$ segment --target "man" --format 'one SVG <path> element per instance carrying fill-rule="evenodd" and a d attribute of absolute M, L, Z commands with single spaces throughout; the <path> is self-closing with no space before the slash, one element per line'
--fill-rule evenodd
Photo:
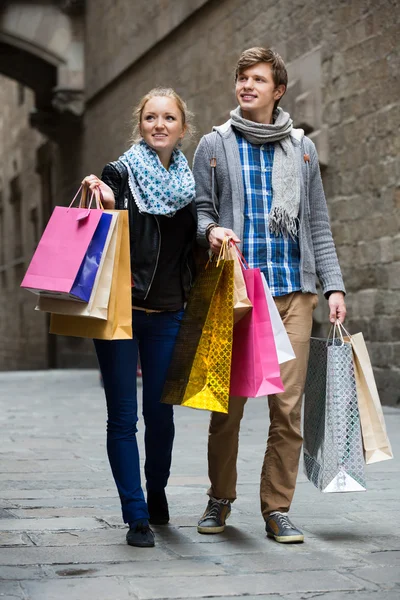
<path fill-rule="evenodd" d="M 268 536 L 282 543 L 303 542 L 303 533 L 288 519 L 288 514 L 294 493 L 302 442 L 300 425 L 302 400 L 307 368 L 313 311 L 317 304 L 316 281 L 317 275 L 329 304 L 331 322 L 345 319 L 344 286 L 332 236 L 315 146 L 302 130 L 294 129 L 290 115 L 277 106 L 287 87 L 287 72 L 282 58 L 272 50 L 257 47 L 243 51 L 235 70 L 236 96 L 239 106 L 232 112 L 230 120 L 202 138 L 195 156 L 193 169 L 195 178 L 199 226 L 198 241 L 217 253 L 225 236 L 230 236 L 241 245 L 244 255 L 251 268 L 259 267 L 264 273 L 292 343 L 296 359 L 281 366 L 281 375 L 286 392 L 268 397 L 271 421 L 260 486 L 261 509 Z M 210 423 L 208 451 L 210 486 L 208 506 L 198 525 L 199 533 L 218 533 L 223 531 L 236 495 L 236 468 L 240 423 L 247 398 L 231 397 L 228 415 L 213 412 Z"/>

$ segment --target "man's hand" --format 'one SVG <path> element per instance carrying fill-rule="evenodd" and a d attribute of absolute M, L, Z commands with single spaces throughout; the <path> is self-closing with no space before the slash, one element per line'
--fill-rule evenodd
<path fill-rule="evenodd" d="M 223 240 L 228 236 L 236 243 L 240 243 L 240 240 L 237 236 L 231 229 L 220 227 L 215 227 L 211 229 L 208 237 L 210 248 L 214 254 L 219 254 Z"/>
<path fill-rule="evenodd" d="M 346 307 L 344 299 L 344 295 L 343 292 L 334 292 L 329 295 L 328 301 L 330 312 L 329 318 L 331 323 L 335 323 L 337 319 L 341 323 L 343 323 L 345 319 L 346 315 Z"/>

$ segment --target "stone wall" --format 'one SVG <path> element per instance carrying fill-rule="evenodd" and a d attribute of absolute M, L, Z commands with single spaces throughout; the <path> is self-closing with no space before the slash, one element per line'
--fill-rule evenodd
<path fill-rule="evenodd" d="M 318 79 L 311 106 L 299 86 L 291 87 L 283 104 L 289 107 L 297 124 L 303 125 L 303 113 L 311 113 L 309 134 L 314 137 L 323 160 L 323 175 L 336 243 L 348 291 L 349 327 L 353 332 L 362 330 L 368 341 L 383 401 L 392 404 L 400 401 L 399 338 L 400 236 L 399 137 L 396 133 L 400 124 L 399 47 L 399 2 L 395 0 L 355 0 L 351 1 L 282 0 L 278 3 L 271 0 L 227 0 L 203 3 L 176 28 L 163 36 L 155 35 L 163 26 L 163 13 L 153 14 L 132 10 L 132 3 L 88 0 L 86 28 L 88 39 L 86 66 L 90 82 L 85 118 L 84 165 L 87 172 L 99 172 L 106 162 L 116 158 L 128 145 L 132 107 L 145 92 L 157 85 L 173 86 L 182 94 L 195 114 L 199 135 L 208 132 L 212 125 L 226 121 L 234 104 L 232 73 L 237 56 L 244 48 L 256 45 L 273 45 L 288 63 L 291 78 L 301 82 L 310 78 L 309 54 L 318 53 Z M 138 45 L 132 31 L 139 31 L 144 48 L 148 48 L 136 62 L 122 61 L 129 39 L 131 56 L 139 56 Z M 315 318 L 326 332 L 327 305 L 322 303 Z M 168 5 L 172 12 L 189 3 L 175 2 Z M 94 30 L 102 40 L 101 50 L 97 53 Z M 195 145 L 187 142 L 185 149 L 191 158 Z M 115 66 L 120 59 L 124 65 L 119 71 Z"/>
<path fill-rule="evenodd" d="M 23 181 L 24 208 L 36 203 L 45 172 L 58 181 L 52 192 L 52 202 L 65 204 L 85 173 L 99 173 L 105 163 L 118 157 L 129 144 L 132 108 L 144 93 L 156 85 L 173 86 L 185 99 L 196 116 L 198 139 L 184 141 L 184 148 L 190 160 L 200 136 L 228 118 L 230 109 L 234 106 L 233 71 L 236 59 L 244 48 L 256 45 L 273 45 L 282 55 L 289 66 L 289 88 L 282 104 L 314 140 L 319 152 L 334 234 L 348 291 L 349 327 L 351 331 L 363 331 L 369 346 L 382 398 L 385 403 L 395 404 L 400 402 L 399 336 L 400 296 L 400 201 L 399 130 L 400 120 L 399 0 L 279 0 L 220 0 L 132 1 L 126 0 L 86 0 L 85 35 L 86 104 L 83 128 L 59 138 L 57 147 L 47 144 L 34 132 L 21 129 L 1 151 L 6 157 L 1 190 L 6 218 L 2 271 L 14 287 L 1 287 L 0 332 L 11 331 L 1 351 L 2 369 L 42 366 L 40 355 L 57 356 L 58 366 L 94 365 L 92 348 L 88 342 L 72 338 L 57 339 L 57 349 L 48 350 L 48 339 L 43 332 L 43 318 L 36 315 L 34 325 L 16 286 L 18 265 L 9 262 L 15 242 L 10 221 L 12 213 L 9 203 L 10 181 L 14 178 L 12 155 L 19 152 L 22 162 L 18 163 L 27 176 Z M 15 131 L 27 121 L 28 108 L 6 103 L 2 105 L 3 124 Z M 322 301 L 315 315 L 316 332 L 323 333 L 327 330 L 327 305 Z M 24 212 L 24 246 L 25 260 L 32 250 L 30 238 L 32 227 Z M 26 330 L 31 332 L 41 350 L 32 358 L 31 347 L 22 344 Z M 34 172 L 40 158 L 42 176 Z M 31 360 L 13 358 L 17 352 Z M 22 318 L 14 318 L 17 309 Z"/>
<path fill-rule="evenodd" d="M 43 227 L 43 219 L 40 188 L 40 178 L 36 170 L 36 160 L 37 150 L 46 142 L 40 134 L 29 127 L 28 116 L 34 104 L 33 93 L 8 78 L 0 77 L 0 235 L 0 370 L 36 368 L 45 368 L 49 367 L 47 351 L 47 328 L 45 315 L 35 313 L 35 296 L 19 287 Z"/>

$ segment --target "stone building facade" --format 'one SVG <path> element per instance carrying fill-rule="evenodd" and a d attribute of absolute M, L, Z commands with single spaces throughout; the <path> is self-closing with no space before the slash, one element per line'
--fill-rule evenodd
<path fill-rule="evenodd" d="M 60 197 L 64 203 L 85 173 L 100 173 L 103 165 L 118 156 L 128 146 L 132 108 L 144 93 L 156 85 L 172 86 L 185 98 L 194 113 L 199 136 L 227 119 L 234 102 L 232 73 L 238 55 L 244 48 L 256 45 L 271 45 L 279 51 L 288 64 L 290 81 L 282 106 L 289 109 L 297 125 L 313 138 L 318 148 L 334 234 L 347 288 L 348 326 L 351 331 L 363 331 L 368 342 L 382 398 L 385 403 L 400 403 L 400 291 L 400 180 L 399 145 L 400 105 L 399 60 L 400 0 L 283 0 L 219 0 L 178 0 L 167 2 L 163 0 L 87 0 L 79 2 L 52 2 L 76 23 L 70 30 L 71 40 L 79 28 L 78 21 L 84 24 L 84 112 L 74 111 L 80 124 L 68 138 L 57 133 L 52 138 L 56 144 Z M 58 365 L 91 364 L 91 348 L 84 341 L 59 339 L 57 357 Z M 75 101 L 78 96 L 80 77 L 71 75 L 79 61 L 76 56 L 65 67 L 65 81 L 71 92 L 75 80 Z M 327 306 L 321 301 L 316 317 L 316 331 L 327 332 Z M 193 156 L 195 142 L 189 140 L 184 148 L 189 158 Z M 72 111 L 64 96 L 64 111 Z M 52 97 L 52 110 L 61 110 Z M 44 118 L 37 124 L 46 133 Z"/>
<path fill-rule="evenodd" d="M 48 150 L 48 142 L 38 131 L 30 127 L 29 115 L 35 105 L 32 91 L 17 82 L 2 76 L 0 80 L 0 282 L 0 366 L 1 370 L 33 368 L 46 368 L 52 364 L 49 355 L 51 342 L 47 333 L 47 316 L 33 313 L 34 297 L 19 288 L 28 263 L 49 215 L 51 198 L 43 187 L 43 176 L 41 158 Z"/>

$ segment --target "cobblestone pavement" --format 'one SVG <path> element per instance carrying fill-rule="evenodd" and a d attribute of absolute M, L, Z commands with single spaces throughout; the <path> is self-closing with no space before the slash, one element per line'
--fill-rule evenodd
<path fill-rule="evenodd" d="M 293 600 L 321 597 L 327 600 L 399 600 L 400 594 L 399 461 L 389 461 L 367 467 L 368 491 L 364 493 L 322 495 L 300 474 L 292 512 L 293 521 L 305 530 L 306 542 L 302 545 L 282 546 L 266 538 L 259 510 L 258 486 L 267 428 L 267 405 L 264 399 L 250 400 L 246 408 L 241 437 L 238 496 L 224 535 L 202 536 L 197 534 L 196 523 L 206 504 L 207 471 L 206 466 L 207 413 L 177 407 L 176 412 L 176 439 L 172 474 L 168 490 L 171 516 L 171 525 L 155 528 L 157 546 L 153 549 L 136 549 L 125 545 L 125 528 L 121 520 L 119 504 L 105 453 L 105 406 L 96 371 L 49 371 L 51 372 L 0 373 L 0 599 L 64 600 L 187 599 L 195 598 Z M 396 456 L 400 454 L 400 410 L 385 409 L 388 428 Z M 144 433 L 139 423 L 139 437 Z"/>

